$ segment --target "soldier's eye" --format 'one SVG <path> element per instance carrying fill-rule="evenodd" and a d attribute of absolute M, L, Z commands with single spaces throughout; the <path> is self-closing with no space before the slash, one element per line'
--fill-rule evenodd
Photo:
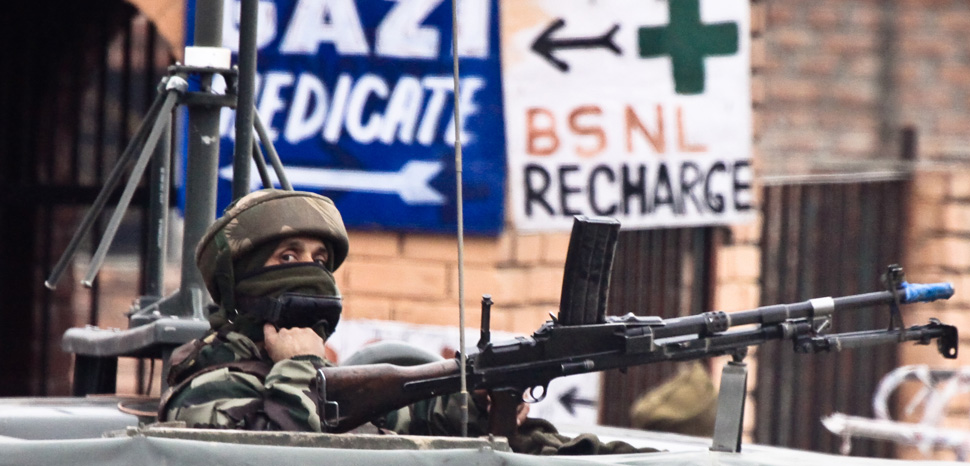
<path fill-rule="evenodd" d="M 283 262 L 292 262 L 297 260 L 297 256 L 294 254 L 289 252 L 285 252 L 281 254 L 280 259 Z"/>

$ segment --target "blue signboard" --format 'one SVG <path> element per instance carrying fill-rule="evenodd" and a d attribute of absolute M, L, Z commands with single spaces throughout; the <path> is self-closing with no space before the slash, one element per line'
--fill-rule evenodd
<path fill-rule="evenodd" d="M 452 232 L 456 230 L 456 182 L 454 151 L 454 101 L 452 59 L 452 20 L 450 0 L 276 0 L 259 2 L 258 64 L 256 106 L 261 119 L 267 125 L 294 189 L 318 192 L 334 200 L 349 228 L 426 232 Z M 472 234 L 499 234 L 504 220 L 505 146 L 499 52 L 498 11 L 497 0 L 461 0 L 459 9 L 460 107 L 462 114 L 464 229 Z M 234 121 L 231 110 L 222 111 L 219 195 L 220 211 L 230 200 Z M 237 52 L 239 0 L 226 0 L 223 45 Z M 192 44 L 194 1 L 188 1 L 188 44 Z M 258 174 L 252 172 L 253 190 L 261 187 Z"/>

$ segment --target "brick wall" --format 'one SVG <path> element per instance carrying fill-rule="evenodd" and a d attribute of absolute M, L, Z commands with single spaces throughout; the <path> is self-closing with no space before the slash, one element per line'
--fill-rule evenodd
<path fill-rule="evenodd" d="M 914 125 L 919 134 L 924 158 L 943 159 L 958 159 L 966 163 L 970 156 L 970 95 L 970 3 L 958 0 L 897 0 L 898 48 L 894 78 L 897 87 L 900 125 Z"/>
<path fill-rule="evenodd" d="M 878 147 L 879 99 L 884 95 L 880 85 L 880 19 L 879 2 L 824 0 L 815 2 L 786 1 L 761 3 L 765 15 L 763 87 L 763 102 L 759 109 L 758 146 L 764 156 L 762 161 L 766 173 L 787 173 L 805 171 L 818 166 L 819 160 L 833 158 L 860 159 L 873 158 Z"/>
<path fill-rule="evenodd" d="M 915 127 L 928 154 L 969 159 L 970 101 L 970 5 L 959 0 L 842 1 L 838 0 L 755 2 L 755 10 L 764 9 L 764 84 L 756 83 L 754 95 L 762 97 L 756 127 L 764 174 L 790 174 L 824 170 L 851 171 L 851 161 L 896 159 L 896 129 L 907 124 Z"/>
<path fill-rule="evenodd" d="M 909 209 L 910 220 L 907 232 L 907 276 L 922 282 L 947 281 L 954 283 L 956 294 L 948 301 L 907 307 L 904 319 L 908 325 L 925 323 L 930 317 L 935 317 L 950 325 L 954 325 L 962 332 L 960 342 L 964 350 L 970 339 L 966 331 L 970 326 L 970 167 L 965 164 L 949 164 L 919 170 L 914 177 L 913 192 Z M 970 360 L 965 351 L 955 360 L 942 359 L 933 347 L 907 346 L 901 352 L 900 365 L 922 364 L 941 369 L 956 369 L 967 365 Z M 943 427 L 970 430 L 970 395 L 962 393 L 949 404 Z M 900 409 L 921 387 L 913 382 L 900 387 Z M 926 458 L 913 447 L 900 448 L 901 457 L 911 459 Z M 934 459 L 955 459 L 955 454 L 946 450 L 934 453 Z M 918 413 L 903 419 L 917 423 L 922 416 Z"/>
<path fill-rule="evenodd" d="M 459 295 L 457 238 L 450 236 L 360 232 L 350 233 L 351 252 L 348 259 L 335 276 L 345 299 L 345 318 L 359 318 L 400 321 L 423 324 L 456 326 L 458 322 Z M 529 334 L 548 318 L 548 313 L 558 311 L 564 261 L 568 242 L 568 233 L 554 234 L 521 234 L 508 230 L 497 238 L 466 237 L 464 241 L 466 325 L 477 328 L 481 319 L 480 305 L 482 294 L 491 294 L 494 303 L 490 325 L 493 329 Z"/>

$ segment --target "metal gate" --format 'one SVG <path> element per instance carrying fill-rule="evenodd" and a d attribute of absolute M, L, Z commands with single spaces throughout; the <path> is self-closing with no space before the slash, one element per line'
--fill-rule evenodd
<path fill-rule="evenodd" d="M 620 232 L 608 300 L 608 314 L 619 315 L 631 312 L 637 315 L 655 315 L 666 318 L 697 314 L 712 309 L 712 271 L 715 228 L 682 228 Z M 618 371 L 604 372 L 602 391 L 603 404 L 600 408 L 600 422 L 607 425 L 630 426 L 630 408 L 637 397 L 661 383 L 677 372 L 677 363 L 666 362 L 628 368 L 625 374 Z"/>
<path fill-rule="evenodd" d="M 889 179 L 880 181 L 766 186 L 763 191 L 762 274 L 761 305 L 801 301 L 820 296 L 836 296 L 884 289 L 880 277 L 887 265 L 902 260 L 903 207 L 907 185 L 905 180 Z M 796 354 L 780 342 L 772 342 L 757 349 L 756 410 L 755 439 L 757 443 L 836 453 L 841 440 L 824 429 L 819 419 L 834 412 L 872 417 L 871 398 L 879 379 L 896 365 L 896 348 L 855 349 L 841 353 L 810 355 Z M 888 314 L 863 310 L 836 316 L 831 331 L 838 332 L 888 325 Z M 888 457 L 893 454 L 893 445 L 869 441 L 854 442 L 853 454 Z"/>
<path fill-rule="evenodd" d="M 0 17 L 0 37 L 7 46 L 0 48 L 0 127 L 0 258 L 0 317 L 5 323 L 0 329 L 0 396 L 29 395 L 61 395 L 69 393 L 70 356 L 60 350 L 60 335 L 71 326 L 98 323 L 101 301 L 98 282 L 93 285 L 89 304 L 75 302 L 75 278 L 68 273 L 52 293 L 42 283 L 73 232 L 81 215 L 95 198 L 105 178 L 134 131 L 155 94 L 155 86 L 172 59 L 170 50 L 148 21 L 123 0 L 39 0 L 10 9 Z M 122 234 L 134 257 L 141 253 L 146 193 L 140 188 Z M 93 245 L 100 236 L 100 221 L 89 238 Z M 78 307 L 90 309 L 88 315 L 76 315 Z"/>

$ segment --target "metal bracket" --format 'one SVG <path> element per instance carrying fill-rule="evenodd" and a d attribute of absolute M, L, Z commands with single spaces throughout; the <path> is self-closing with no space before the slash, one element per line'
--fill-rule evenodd
<path fill-rule="evenodd" d="M 713 438 L 712 451 L 731 452 L 740 453 L 745 402 L 746 396 L 747 368 L 746 363 L 736 357 L 733 361 L 728 362 L 723 368 L 718 401 Z"/>
<path fill-rule="evenodd" d="M 318 393 L 320 397 L 320 402 L 318 408 L 318 414 L 321 420 L 321 424 L 325 427 L 330 428 L 335 428 L 339 425 L 340 415 L 339 405 L 336 401 L 327 401 L 326 378 L 323 368 L 319 368 L 317 372 L 316 380 Z"/>

